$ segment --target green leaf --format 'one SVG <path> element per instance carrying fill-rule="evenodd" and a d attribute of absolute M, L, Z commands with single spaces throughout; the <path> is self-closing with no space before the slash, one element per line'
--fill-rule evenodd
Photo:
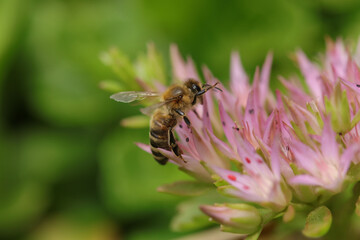
<path fill-rule="evenodd" d="M 74 130 L 54 130 L 44 127 L 42 128 L 33 126 L 28 129 L 23 129 L 21 135 L 17 136 L 14 141 L 19 159 L 19 166 L 17 171 L 21 174 L 25 181 L 29 180 L 38 181 L 44 184 L 51 184 L 59 182 L 74 176 L 79 176 L 79 172 L 84 173 L 91 170 L 88 168 L 93 164 L 89 159 L 95 152 L 95 145 L 92 141 L 93 136 L 89 134 L 83 137 L 82 133 Z"/>
<path fill-rule="evenodd" d="M 321 116 L 320 112 L 316 105 L 314 101 L 310 101 L 312 102 L 307 103 L 307 105 L 306 105 L 308 110 L 315 116 L 318 123 L 320 127 L 321 128 L 322 128 L 324 123 Z"/>
<path fill-rule="evenodd" d="M 355 212 L 359 217 L 360 215 L 360 196 L 359 196 L 356 202 L 356 203 L 355 207 L 356 205 Z"/>
<path fill-rule="evenodd" d="M 126 84 L 129 88 L 134 89 L 138 89 L 138 87 L 135 80 L 136 75 L 135 72 L 133 65 L 127 56 L 117 48 L 111 48 L 109 51 L 101 54 L 100 58 L 104 64 L 110 66 L 120 79 L 122 82 Z"/>
<path fill-rule="evenodd" d="M 199 202 L 198 199 L 192 199 L 192 200 L 181 203 L 178 207 L 178 213 L 173 219 L 171 223 L 171 228 L 172 230 L 177 232 L 190 231 L 202 228 L 211 224 L 213 224 L 209 221 L 209 217 L 200 211 L 199 206 L 203 204 Z"/>
<path fill-rule="evenodd" d="M 149 126 L 149 117 L 144 115 L 135 115 L 137 116 L 133 116 L 122 119 L 120 123 L 122 125 L 120 126 L 131 128 L 144 128 Z"/>
<path fill-rule="evenodd" d="M 100 167 L 102 196 L 107 209 L 120 218 L 128 221 L 141 214 L 147 214 L 150 212 L 156 211 L 160 213 L 174 208 L 178 198 L 169 195 L 157 193 L 155 188 L 167 181 L 177 181 L 183 179 L 191 179 L 184 174 L 173 164 L 169 163 L 165 166 L 158 164 L 149 153 L 147 153 L 135 145 L 134 142 L 148 142 L 148 131 L 137 129 L 127 129 L 116 127 L 104 140 L 100 147 L 99 157 L 100 155 Z"/>
<path fill-rule="evenodd" d="M 303 142 L 307 142 L 306 141 L 305 137 L 301 129 L 295 122 L 291 121 L 291 123 L 290 121 L 291 125 L 293 128 L 295 132 L 297 137 Z"/>
<path fill-rule="evenodd" d="M 62 206 L 59 210 L 54 213 L 50 214 L 46 217 L 46 224 L 38 224 L 34 226 L 30 233 L 26 236 L 25 240 L 46 240 L 53 239 L 84 240 L 93 239 L 112 240 L 116 234 L 116 225 L 105 213 L 103 208 L 95 202 L 92 202 L 88 200 L 79 200 L 74 202 L 69 206 Z"/>
<path fill-rule="evenodd" d="M 224 197 L 220 195 L 215 191 L 210 191 L 205 194 L 197 197 L 195 197 L 178 205 L 178 213 L 173 219 L 171 223 L 171 229 L 179 232 L 196 230 L 202 228 L 211 224 L 213 224 L 209 219 L 209 217 L 202 212 L 199 207 L 202 205 L 213 205 L 214 203 L 233 202 L 238 200 Z"/>
<path fill-rule="evenodd" d="M 150 42 L 147 46 L 147 54 L 145 55 L 146 54 L 139 55 L 135 64 L 136 73 L 137 77 L 138 77 L 147 83 L 151 85 L 153 84 L 155 80 L 163 84 L 166 84 L 166 80 L 165 67 L 164 62 L 162 56 L 156 49 L 154 44 Z"/>
<path fill-rule="evenodd" d="M 40 219 L 44 212 L 47 208 L 49 204 L 49 197 L 48 192 L 46 188 L 40 184 L 33 182 L 28 181 L 20 184 L 19 186 L 14 187 L 10 193 L 8 192 L 6 196 L 2 195 L 0 199 L 0 233 L 5 234 L 14 233 L 31 227 L 36 222 Z"/>
<path fill-rule="evenodd" d="M 359 110 L 353 118 L 351 122 L 351 130 L 354 126 L 355 128 L 355 126 L 360 120 L 360 112 Z"/>
<path fill-rule="evenodd" d="M 120 83 L 120 82 L 112 80 L 103 80 L 105 81 L 101 81 L 99 85 L 100 88 L 108 92 L 113 93 L 123 91 L 125 90 L 123 84 Z"/>
<path fill-rule="evenodd" d="M 326 97 L 324 98 L 325 104 L 326 113 L 328 113 L 331 115 L 331 119 L 332 127 L 336 133 L 345 133 L 351 129 L 350 112 L 349 104 L 347 96 L 346 91 L 341 91 L 341 86 L 339 82 L 335 87 L 331 97 L 329 99 Z"/>
<path fill-rule="evenodd" d="M 326 234 L 330 228 L 332 221 L 332 216 L 331 212 L 327 207 L 323 206 L 321 206 L 309 213 L 308 217 L 307 215 L 306 223 L 305 227 L 302 232 L 305 236 L 314 238 L 319 237 L 320 237 Z"/>
<path fill-rule="evenodd" d="M 214 188 L 213 185 L 206 183 L 195 181 L 178 181 L 176 182 L 158 187 L 157 191 L 175 195 L 186 196 L 198 196 L 203 194 Z"/>
<path fill-rule="evenodd" d="M 257 240 L 259 237 L 261 233 L 262 229 L 261 230 L 257 232 L 246 237 L 245 240 Z"/>
<path fill-rule="evenodd" d="M 340 107 L 342 120 L 343 127 L 344 127 L 346 131 L 350 130 L 351 122 L 350 109 L 347 95 L 345 90 L 343 91 L 342 92 Z"/>
<path fill-rule="evenodd" d="M 283 216 L 283 221 L 285 222 L 289 222 L 293 220 L 295 216 L 295 208 L 291 205 L 289 205 Z"/>
<path fill-rule="evenodd" d="M 31 11 L 26 11 L 28 7 L 28 3 L 20 0 L 4 0 L 0 2 L 0 62 L 0 86 L 2 79 L 3 72 L 2 72 L 8 63 L 10 54 L 13 50 L 13 48 L 17 46 L 16 44 L 19 39 L 18 35 L 23 28 L 23 24 L 27 18 L 27 13 Z"/>

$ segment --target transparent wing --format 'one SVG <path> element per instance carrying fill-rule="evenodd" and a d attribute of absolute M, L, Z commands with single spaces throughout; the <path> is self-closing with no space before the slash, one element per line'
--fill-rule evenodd
<path fill-rule="evenodd" d="M 156 111 L 156 109 L 161 107 L 175 100 L 179 99 L 179 97 L 177 96 L 175 97 L 170 98 L 165 101 L 160 102 L 149 106 L 145 108 L 140 109 L 141 112 L 146 115 L 150 116 L 155 109 Z"/>
<path fill-rule="evenodd" d="M 159 108 L 165 105 L 168 102 L 160 102 L 149 106 L 145 108 L 141 108 L 140 111 L 144 114 L 150 116 L 154 110 L 155 111 L 158 107 Z"/>
<path fill-rule="evenodd" d="M 114 94 L 110 96 L 110 98 L 118 102 L 130 103 L 131 102 L 138 100 L 142 100 L 148 97 L 155 97 L 159 96 L 159 94 L 154 92 L 150 92 L 132 91 L 125 91 L 123 92 L 119 92 Z"/>

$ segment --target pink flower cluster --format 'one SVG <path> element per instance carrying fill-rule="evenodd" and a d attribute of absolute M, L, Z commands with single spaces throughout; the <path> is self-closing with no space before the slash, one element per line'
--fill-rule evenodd
<path fill-rule="evenodd" d="M 183 170 L 200 181 L 215 183 L 221 193 L 238 198 L 243 202 L 251 202 L 280 213 L 292 202 L 310 203 L 322 198 L 326 199 L 341 191 L 347 182 L 359 180 L 348 174 L 350 169 L 357 166 L 360 161 L 360 72 L 360 45 L 353 56 L 340 39 L 335 42 L 328 41 L 326 54 L 316 63 L 311 62 L 301 50 L 296 53 L 297 61 L 305 82 L 295 77 L 288 80 L 280 76 L 280 81 L 285 86 L 286 94 L 276 90 L 274 95 L 269 89 L 270 74 L 273 56 L 269 53 L 262 67 L 256 69 L 252 83 L 243 69 L 239 55 L 235 52 L 231 56 L 230 79 L 229 89 L 219 83 L 222 92 L 212 91 L 204 95 L 204 104 L 187 113 L 193 127 L 188 128 L 185 123 L 179 123 L 175 130 L 179 138 L 178 143 L 184 154 L 185 163 L 168 150 L 160 151 Z M 183 60 L 175 46 L 171 47 L 171 55 L 174 78 L 183 81 L 189 78 L 201 80 L 191 59 Z M 203 67 L 203 76 L 208 85 L 219 81 L 212 74 L 208 68 Z M 214 207 L 204 207 L 202 211 L 216 219 Z M 149 153 L 149 147 L 143 143 L 138 145 Z"/>

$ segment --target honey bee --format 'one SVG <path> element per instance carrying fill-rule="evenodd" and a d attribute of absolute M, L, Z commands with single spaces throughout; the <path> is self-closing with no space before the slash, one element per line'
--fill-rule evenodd
<path fill-rule="evenodd" d="M 173 130 L 180 120 L 183 119 L 187 126 L 191 126 L 190 120 L 187 118 L 186 114 L 198 101 L 202 103 L 202 95 L 212 88 L 221 90 L 215 86 L 219 83 L 218 82 L 213 85 L 204 84 L 203 86 L 197 81 L 193 79 L 189 79 L 182 84 L 175 84 L 170 86 L 161 96 L 161 101 L 146 108 L 141 109 L 141 112 L 147 115 L 151 115 L 149 136 L 150 140 L 151 151 L 154 158 L 160 165 L 165 165 L 169 159 L 159 151 L 159 148 L 171 151 L 185 162 L 182 156 L 182 152 L 179 148 L 173 133 Z M 120 92 L 112 95 L 110 98 L 119 102 L 129 103 L 137 100 L 141 100 L 150 97 L 156 97 L 160 94 L 152 92 L 145 92 L 129 91 L 127 92 Z"/>

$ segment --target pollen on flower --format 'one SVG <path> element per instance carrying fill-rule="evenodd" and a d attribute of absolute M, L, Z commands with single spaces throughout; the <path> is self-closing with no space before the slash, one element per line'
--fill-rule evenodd
<path fill-rule="evenodd" d="M 187 136 L 185 140 L 187 141 L 185 142 L 189 142 L 189 138 Z"/>
<path fill-rule="evenodd" d="M 182 128 L 184 127 L 180 124 L 179 127 Z"/>
<path fill-rule="evenodd" d="M 254 113 L 254 109 L 250 109 L 249 112 L 249 114 L 253 114 Z"/>
<path fill-rule="evenodd" d="M 222 121 L 222 125 L 225 126 L 226 125 L 224 121 Z"/>
<path fill-rule="evenodd" d="M 360 84 L 356 84 L 356 86 L 360 88 Z"/>
<path fill-rule="evenodd" d="M 245 160 L 249 165 L 251 162 L 252 161 L 248 158 L 245 158 Z"/>
<path fill-rule="evenodd" d="M 232 181 L 236 181 L 236 177 L 233 175 L 229 174 L 228 177 L 228 179 Z"/>

